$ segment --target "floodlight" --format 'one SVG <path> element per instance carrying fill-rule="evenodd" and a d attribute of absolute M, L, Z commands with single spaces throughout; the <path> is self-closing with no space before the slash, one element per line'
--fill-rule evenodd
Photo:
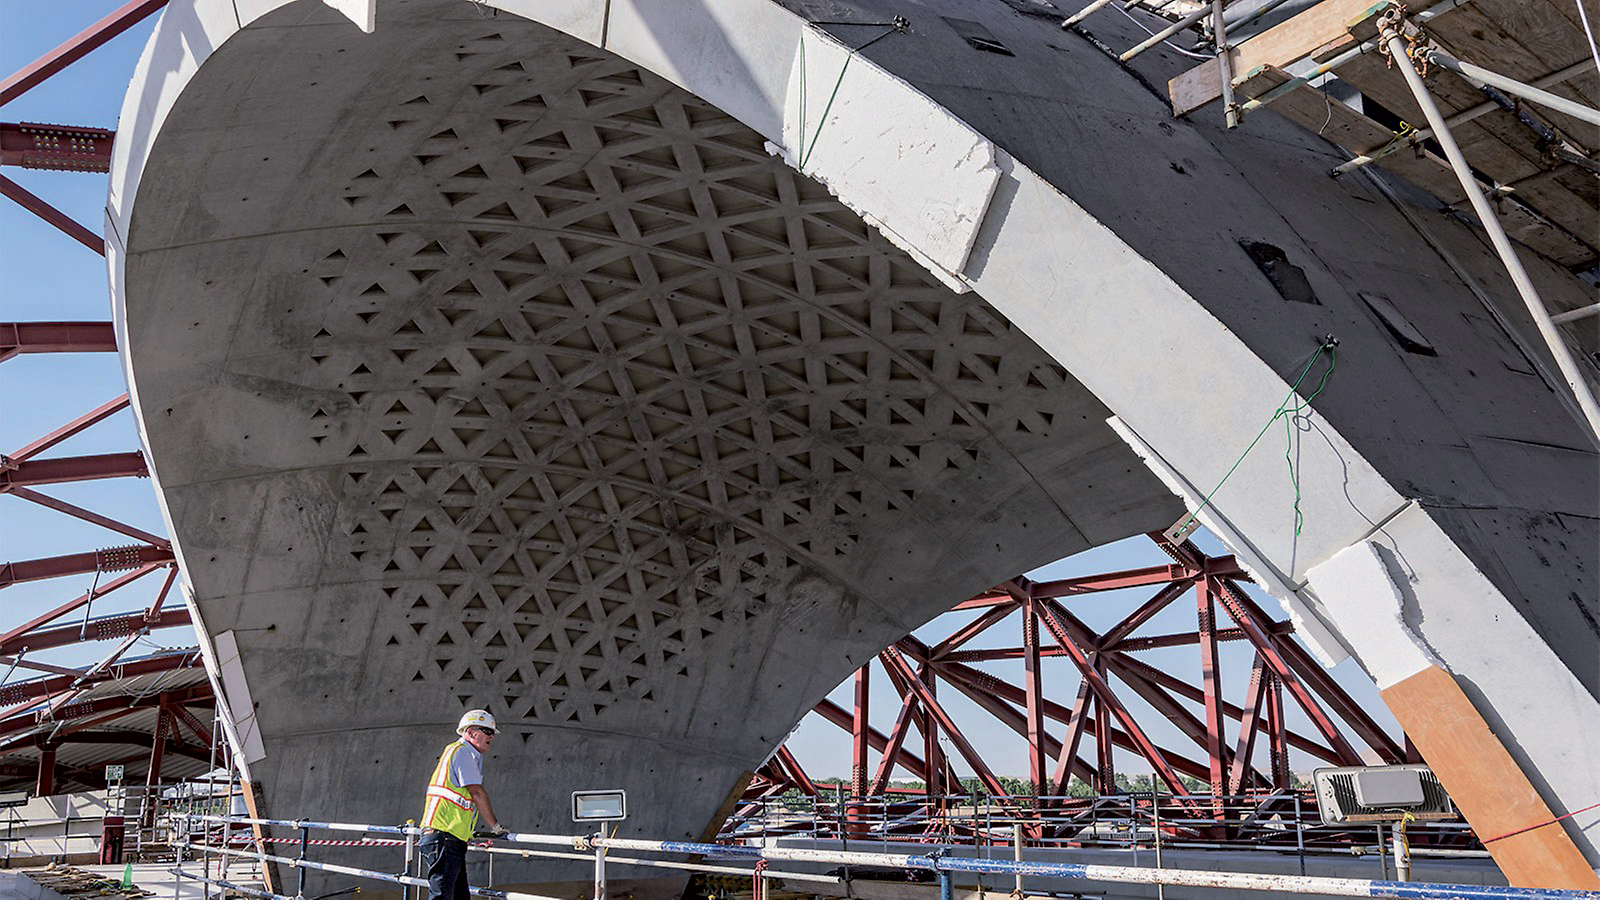
<path fill-rule="evenodd" d="M 608 790 L 573 791 L 571 795 L 572 813 L 572 820 L 576 822 L 611 821 L 626 819 L 626 795 L 624 790 Z"/>
<path fill-rule="evenodd" d="M 1321 768 L 1314 771 L 1313 775 L 1321 820 L 1324 824 L 1398 821 L 1408 816 L 1415 820 L 1447 819 L 1454 815 L 1454 807 L 1440 782 L 1426 765 L 1410 764 L 1368 767 Z"/>

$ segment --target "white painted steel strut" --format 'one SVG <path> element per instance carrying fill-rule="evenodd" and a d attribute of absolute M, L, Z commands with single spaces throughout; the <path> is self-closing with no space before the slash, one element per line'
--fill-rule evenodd
<path fill-rule="evenodd" d="M 1588 424 L 1591 441 L 1600 446 L 1600 406 L 1584 380 L 1549 313 L 1503 228 L 1480 188 L 1442 113 L 1420 75 L 1411 63 L 1398 27 L 1405 17 L 1397 10 L 1389 10 L 1380 21 L 1380 35 L 1435 135 L 1482 225 L 1560 369 Z"/>

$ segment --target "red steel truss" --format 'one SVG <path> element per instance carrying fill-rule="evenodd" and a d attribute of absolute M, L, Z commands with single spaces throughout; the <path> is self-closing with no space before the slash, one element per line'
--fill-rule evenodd
<path fill-rule="evenodd" d="M 1017 577 L 955 606 L 947 616 L 971 613 L 935 644 L 907 635 L 856 673 L 853 710 L 825 699 L 813 710 L 850 735 L 854 761 L 846 796 L 871 799 L 891 793 L 889 777 L 898 768 L 921 780 L 926 798 L 963 793 L 954 768 L 941 746 L 947 741 L 991 796 L 1028 795 L 1021 807 L 1045 813 L 1063 805 L 1074 777 L 1101 795 L 1118 794 L 1115 750 L 1136 753 L 1183 809 L 1223 824 L 1231 816 L 1223 798 L 1254 795 L 1282 797 L 1295 790 L 1288 760 L 1291 748 L 1329 766 L 1417 761 L 1408 746 L 1390 736 L 1292 637 L 1293 625 L 1269 616 L 1240 586 L 1250 579 L 1232 556 L 1209 557 L 1188 541 L 1178 545 L 1155 532 L 1148 536 L 1173 560 L 1168 565 L 1044 582 Z M 1027 744 L 1028 786 L 1009 791 L 939 698 L 943 690 L 958 691 Z M 783 748 L 755 774 L 745 795 L 746 803 L 796 790 L 815 797 L 820 789 L 788 748 Z M 1090 628 L 1070 608 L 1080 598 L 1126 588 L 1143 588 L 1147 598 L 1102 632 Z M 1254 650 L 1244 697 L 1228 699 L 1219 676 L 1219 644 L 1243 641 Z M 888 678 L 900 700 L 887 732 L 871 726 L 869 684 L 876 670 Z M 1139 659 L 1140 651 L 1189 646 L 1196 648 L 1197 674 L 1188 680 Z M 1188 601 L 1195 605 L 1194 631 L 1143 634 L 1156 614 Z M 1157 743 L 1128 702 L 1133 698 L 1176 728 L 1187 743 L 1175 748 Z M 1020 642 L 1000 648 L 968 649 L 968 644 L 1020 611 Z M 975 666 L 994 660 L 1022 660 L 1021 683 L 1009 682 Z M 1067 658 L 1077 677 L 1067 684 L 1047 682 L 1041 660 Z M 1285 712 L 1297 706 L 1311 726 L 1306 732 L 1291 727 Z"/>
<path fill-rule="evenodd" d="M 0 588 L 66 576 L 92 576 L 89 588 L 24 621 L 0 621 L 0 784 L 16 788 L 18 781 L 43 795 L 65 786 L 104 787 L 103 763 L 140 763 L 152 781 L 160 780 L 163 761 L 168 755 L 210 765 L 212 732 L 189 708 L 207 709 L 215 702 L 194 650 L 166 651 L 135 659 L 131 653 L 141 638 L 158 629 L 188 626 L 190 615 L 174 594 L 177 571 L 171 546 L 164 537 L 51 494 L 52 485 L 149 475 L 145 458 L 138 450 L 92 455 L 49 455 L 58 445 L 128 408 L 129 398 L 124 394 L 109 400 L 91 399 L 87 412 L 64 411 L 65 423 L 23 446 L 0 455 L 0 493 L 11 498 L 2 504 L 32 503 L 116 534 L 106 545 L 46 557 L 0 563 Z M 73 125 L 0 122 L 0 166 L 103 174 L 109 171 L 114 131 Z M 0 82 L 0 106 L 13 100 L 163 7 L 166 0 L 133 0 Z M 0 364 L 27 354 L 117 351 L 111 322 L 0 322 Z M 99 255 L 105 251 L 101 236 L 16 182 L 0 174 L 0 193 Z M 115 642 L 88 666 L 62 666 L 40 658 L 42 652 L 90 642 Z M 124 744 L 139 751 L 109 758 L 93 747 Z M 96 765 L 73 765 L 68 759 L 87 748 Z M 129 587 L 142 580 L 150 588 L 141 592 Z M 99 258 L 85 257 L 85 263 L 100 267 Z"/>

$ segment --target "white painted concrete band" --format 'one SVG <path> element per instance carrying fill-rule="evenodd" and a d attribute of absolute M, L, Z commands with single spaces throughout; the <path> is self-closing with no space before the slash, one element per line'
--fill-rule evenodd
<path fill-rule="evenodd" d="M 1387 688 L 1432 666 L 1447 668 L 1404 620 L 1404 598 L 1371 541 L 1364 541 L 1349 547 L 1309 571 L 1311 582 L 1316 585 L 1327 614 L 1341 633 L 1363 633 L 1363 657 L 1379 688 Z"/>

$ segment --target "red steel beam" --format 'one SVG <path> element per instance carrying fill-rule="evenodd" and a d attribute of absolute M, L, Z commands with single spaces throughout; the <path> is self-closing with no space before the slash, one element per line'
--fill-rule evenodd
<path fill-rule="evenodd" d="M 190 703 L 213 698 L 209 682 L 202 682 L 191 687 L 155 696 L 140 697 L 118 696 L 85 701 L 64 707 L 55 714 L 54 721 L 63 722 L 78 718 L 110 712 L 123 712 L 154 707 L 165 697 L 167 703 Z M 10 736 L 27 730 L 38 724 L 37 717 L 28 711 L 11 715 L 0 721 L 0 735 Z"/>
<path fill-rule="evenodd" d="M 1025 735 L 1025 719 L 1015 706 L 1022 701 L 1022 689 L 1005 683 L 977 670 L 955 671 L 943 664 L 936 664 L 934 669 L 952 685 L 1021 736 Z M 1093 716 L 1082 716 L 1083 730 L 1089 734 L 1104 735 L 1108 745 L 1139 753 L 1139 745 L 1130 734 L 1109 725 L 1103 732 Z M 1156 745 L 1161 754 L 1179 772 L 1198 778 L 1204 778 L 1208 769 L 1204 764 L 1186 757 L 1170 748 Z M 1094 769 L 1081 760 L 1074 760 L 1071 767 L 1087 780 L 1095 775 Z M 1046 735 L 1046 745 L 1053 753 L 1066 750 L 1064 743 Z"/>
<path fill-rule="evenodd" d="M 178 574 L 178 570 L 175 565 L 169 569 L 167 576 L 158 592 L 144 613 L 144 620 L 151 621 L 158 619 L 161 615 L 163 605 L 176 581 Z"/>
<path fill-rule="evenodd" d="M 881 795 L 887 787 L 894 768 L 900 763 L 905 738 L 910 729 L 912 719 L 916 710 L 916 700 L 914 695 L 907 691 L 903 692 L 901 706 L 890 732 L 888 741 L 883 749 L 878 768 L 868 788 L 867 796 Z M 899 691 L 899 684 L 891 677 L 891 681 Z"/>
<path fill-rule="evenodd" d="M 1273 641 L 1292 674 L 1277 673 L 1284 686 L 1299 701 L 1295 691 L 1300 680 L 1317 692 L 1358 735 L 1388 763 L 1403 762 L 1404 750 L 1362 707 L 1341 688 L 1328 672 L 1297 644 L 1289 640 Z M 1246 616 L 1258 621 L 1266 618 L 1265 613 L 1237 586 L 1225 580 L 1219 600 L 1232 612 L 1236 605 Z"/>
<path fill-rule="evenodd" d="M 1113 654 L 1102 654 L 1101 658 L 1107 670 L 1113 671 L 1139 696 L 1198 746 L 1210 755 L 1207 725 L 1179 703 L 1159 685 L 1122 666 L 1127 659 Z M 1224 767 L 1231 763 L 1231 753 L 1225 745 L 1222 749 L 1222 763 Z M 1197 777 L 1208 779 L 1212 770 L 1208 766 L 1201 766 Z M 1167 748 L 1161 748 L 1164 755 L 1172 759 L 1172 751 Z M 1197 689 L 1202 698 L 1205 693 Z"/>
<path fill-rule="evenodd" d="M 0 123 L 0 165 L 34 169 L 97 173 L 110 172 L 111 152 L 115 133 L 106 129 L 78 126 L 31 123 Z"/>
<path fill-rule="evenodd" d="M 153 546 L 166 546 L 165 539 L 146 531 L 56 498 L 45 495 L 24 487 L 12 487 L 6 492 L 11 495 L 116 532 Z"/>
<path fill-rule="evenodd" d="M 1118 644 L 1135 630 L 1178 598 L 1193 580 L 1185 577 L 1165 585 L 1150 599 L 1105 632 L 1100 641 L 1101 645 L 1109 649 L 1117 648 Z"/>
<path fill-rule="evenodd" d="M 84 625 L 77 624 L 50 629 L 26 632 L 0 643 L 0 655 L 13 655 L 20 652 L 41 650 L 83 642 L 116 639 L 148 629 L 153 630 L 190 624 L 189 612 L 184 606 L 162 610 L 148 618 L 143 611 L 91 619 Z"/>
<path fill-rule="evenodd" d="M 1259 719 L 1263 703 L 1265 682 L 1269 676 L 1265 668 L 1264 660 L 1258 653 L 1254 659 L 1251 676 L 1243 709 L 1245 714 L 1240 720 L 1236 747 L 1228 776 L 1227 791 L 1230 795 L 1242 793 L 1246 774 L 1250 769 L 1260 723 Z"/>
<path fill-rule="evenodd" d="M 1141 753 L 1152 765 L 1174 794 L 1188 795 L 1187 788 L 1160 751 L 1146 735 L 1131 714 L 1116 696 L 1102 674 L 1073 639 L 1062 622 L 1077 619 L 1065 610 L 1046 606 L 1040 610 L 1041 621 L 1059 644 L 1065 649 L 1085 680 L 1089 682 L 1102 714 L 1107 710 L 1135 740 Z M 1076 623 L 1082 631 L 1089 631 L 1086 626 Z M 1107 761 L 1102 752 L 1102 769 Z M 1102 770 L 1102 778 L 1107 774 Z"/>
<path fill-rule="evenodd" d="M 94 252 L 105 255 L 104 239 L 44 200 L 5 176 L 0 174 L 0 194 L 7 197 Z"/>
<path fill-rule="evenodd" d="M 48 745 L 40 748 L 34 795 L 41 797 L 54 795 L 55 791 L 56 759 L 56 748 Z"/>
<path fill-rule="evenodd" d="M 1222 689 L 1213 597 L 1215 579 L 1207 577 L 1197 581 L 1195 586 L 1203 688 L 1204 693 L 1206 750 L 1209 758 L 1209 779 L 1213 819 L 1225 819 L 1226 812 L 1223 803 L 1225 784 L 1223 735 Z"/>
<path fill-rule="evenodd" d="M 1013 603 L 994 606 L 988 609 L 931 649 L 931 658 L 943 658 L 992 626 L 1005 619 L 1017 606 Z"/>
<path fill-rule="evenodd" d="M 838 727 L 848 732 L 852 729 L 852 717 L 850 712 L 824 698 L 812 710 Z M 926 766 L 925 761 L 911 753 L 902 752 L 896 755 L 899 764 L 907 768 L 914 776 L 925 780 Z M 875 728 L 868 731 L 869 741 L 873 748 L 883 752 L 888 743 L 888 738 Z"/>
<path fill-rule="evenodd" d="M 809 796 L 816 796 L 818 792 L 817 786 L 801 766 L 799 762 L 787 748 L 780 746 L 776 758 L 787 771 L 789 777 L 792 781 L 801 791 Z"/>
<path fill-rule="evenodd" d="M 177 721 L 181 723 L 193 733 L 200 745 L 209 750 L 213 746 L 212 734 L 205 729 L 196 716 L 187 709 L 180 705 L 175 705 L 170 708 Z"/>
<path fill-rule="evenodd" d="M 1284 649 L 1293 646 L 1293 641 L 1276 641 L 1260 624 L 1270 619 L 1236 588 L 1223 580 L 1217 598 L 1246 634 L 1271 671 L 1283 678 L 1293 697 L 1335 751 L 1339 754 L 1344 765 L 1360 765 L 1360 758 L 1333 720 L 1294 674 L 1284 657 Z M 1174 558 L 1195 561 L 1203 556 L 1192 543 L 1174 544 L 1158 533 L 1151 533 L 1152 539 Z"/>
<path fill-rule="evenodd" d="M 108 322 L 0 322 L 0 362 L 27 353 L 98 352 L 113 352 L 117 349 L 113 326 Z"/>
<path fill-rule="evenodd" d="M 1050 754 L 1045 745 L 1045 731 L 1042 705 L 1044 691 L 1042 667 L 1039 651 L 1039 625 L 1034 600 L 1030 597 L 1024 604 L 1023 622 L 1026 736 L 1028 742 L 1029 776 L 1033 794 L 1036 798 L 1047 791 L 1046 774 L 1047 759 Z"/>
<path fill-rule="evenodd" d="M 1277 789 L 1286 790 L 1291 787 L 1287 735 L 1282 696 L 1282 679 L 1268 670 L 1265 699 L 1270 747 L 1270 758 L 1273 784 Z"/>
<path fill-rule="evenodd" d="M 954 771 L 937 740 L 937 724 L 920 705 L 919 694 L 911 690 L 909 681 L 930 676 L 924 660 L 912 680 L 903 675 L 901 669 L 890 664 L 890 653 L 898 648 L 904 653 L 907 646 L 917 642 L 907 637 L 881 652 L 878 657 L 891 684 L 904 704 L 910 700 L 908 725 L 901 733 L 901 754 L 905 754 L 904 745 L 913 728 L 923 736 L 927 775 L 923 778 L 926 794 L 929 785 L 936 786 L 955 779 Z"/>
<path fill-rule="evenodd" d="M 1199 632 L 1177 633 L 1125 638 L 1116 645 L 1115 649 L 1124 652 L 1133 652 L 1170 647 L 1193 645 L 1199 643 L 1201 636 Z M 1219 628 L 1214 632 L 1217 642 L 1232 642 L 1249 639 L 1249 635 L 1243 628 Z M 1285 635 L 1293 633 L 1293 625 L 1287 621 L 1263 625 L 1264 630 L 1275 635 Z"/>
<path fill-rule="evenodd" d="M 129 406 L 131 397 L 125 393 L 89 411 L 11 454 L 0 465 L 7 467 L 28 459 L 73 436 Z"/>
<path fill-rule="evenodd" d="M 12 683 L 0 688 L 0 704 L 9 705 L 49 697 L 68 689 L 120 678 L 197 667 L 202 664 L 197 653 L 170 655 L 109 666 L 97 674 L 84 670 L 54 677 Z"/>
<path fill-rule="evenodd" d="M 923 709 L 949 737 L 952 743 L 991 794 L 1004 797 L 1009 795 L 982 757 L 968 741 L 951 716 L 938 702 L 932 690 L 912 672 L 909 665 L 894 647 L 885 650 L 883 657 L 886 667 L 898 669 L 898 673 L 916 695 Z M 932 780 L 926 780 L 931 794 L 934 786 Z"/>
<path fill-rule="evenodd" d="M 134 572 L 114 579 L 103 586 L 98 586 L 66 603 L 11 629 L 0 636 L 0 646 L 7 646 L 18 637 L 81 607 L 95 599 L 115 591 L 161 567 L 158 563 L 145 566 Z"/>
<path fill-rule="evenodd" d="M 152 545 L 131 545 L 69 555 L 0 564 L 0 589 L 20 583 L 69 575 L 102 572 L 116 572 L 132 569 L 146 570 L 175 561 L 172 548 Z"/>
<path fill-rule="evenodd" d="M 151 747 L 146 785 L 156 785 L 160 782 L 165 750 L 168 742 L 167 732 L 172 724 L 167 700 L 163 697 L 158 704 L 155 724 L 150 741 Z"/>
<path fill-rule="evenodd" d="M 118 453 L 21 461 L 8 470 L 0 470 L 0 493 L 11 492 L 14 488 L 122 477 L 148 477 L 148 467 L 142 453 L 138 451 Z"/>
<path fill-rule="evenodd" d="M 131 0 L 76 35 L 0 82 L 0 105 L 10 102 L 83 56 L 115 37 L 164 6 L 167 0 Z"/>
<path fill-rule="evenodd" d="M 1200 689 L 1133 657 L 1114 652 L 1106 654 L 1120 674 L 1138 677 L 1197 704 L 1204 704 L 1204 694 Z M 1344 758 L 1330 748 L 1296 732 L 1291 731 L 1285 736 L 1291 745 L 1327 762 L 1339 762 Z M 1224 701 L 1222 707 L 1227 716 L 1236 720 L 1244 718 L 1244 710 Z"/>
<path fill-rule="evenodd" d="M 1081 682 L 1067 725 L 1067 733 L 1061 745 L 1052 779 L 1051 793 L 1057 796 L 1063 796 L 1067 793 L 1071 776 L 1076 768 L 1082 767 L 1081 779 L 1087 784 L 1091 779 L 1093 772 L 1078 759 L 1078 751 L 1085 728 L 1088 710 L 1092 695 L 1087 682 Z"/>
<path fill-rule="evenodd" d="M 869 746 L 869 723 L 868 719 L 870 694 L 870 659 L 856 671 L 852 725 L 852 755 L 851 788 L 854 797 L 865 796 Z"/>

